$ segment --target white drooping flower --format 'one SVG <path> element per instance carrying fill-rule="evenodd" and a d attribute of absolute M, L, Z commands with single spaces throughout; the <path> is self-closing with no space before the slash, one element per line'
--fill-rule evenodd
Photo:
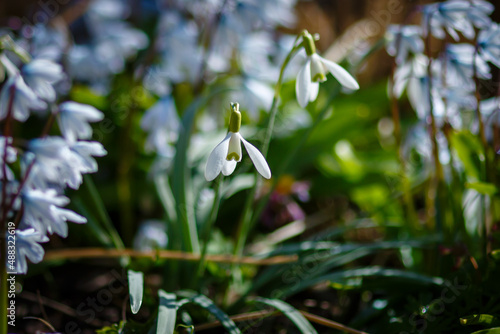
<path fill-rule="evenodd" d="M 60 104 L 59 109 L 59 115 L 58 120 L 61 131 L 64 137 L 69 141 L 74 141 L 78 139 L 89 139 L 92 135 L 92 127 L 87 123 L 101 121 L 104 117 L 103 113 L 95 108 L 89 105 L 77 103 L 72 101 L 70 101 Z"/>
<path fill-rule="evenodd" d="M 97 142 L 92 142 L 80 141 L 72 143 L 68 143 L 62 137 L 47 137 L 30 141 L 28 145 L 28 151 L 24 157 L 24 169 L 31 165 L 31 172 L 29 175 L 28 183 L 34 187 L 43 189 L 52 187 L 56 185 L 63 187 L 66 185 L 73 189 L 78 189 L 82 182 L 82 174 L 94 172 L 97 170 L 97 166 L 92 156 L 104 156 L 106 152 L 101 144 Z"/>
<path fill-rule="evenodd" d="M 207 181 L 213 181 L 221 172 L 226 176 L 231 175 L 235 169 L 237 162 L 241 162 L 242 156 L 241 142 L 243 144 L 253 163 L 258 172 L 266 179 L 271 179 L 271 172 L 266 160 L 262 154 L 258 149 L 243 138 L 239 132 L 241 121 L 238 102 L 231 105 L 231 113 L 229 131 L 225 138 L 212 150 L 208 159 L 205 171 L 205 177 Z"/>
<path fill-rule="evenodd" d="M 313 37 L 305 30 L 302 34 L 304 47 L 307 55 L 307 60 L 299 72 L 296 79 L 296 94 L 299 105 L 304 108 L 310 101 L 314 101 L 317 97 L 319 92 L 319 83 L 326 81 L 326 75 L 329 71 L 344 87 L 354 90 L 360 89 L 356 80 L 343 68 L 339 65 L 320 56 L 316 52 L 316 50 Z"/>
<path fill-rule="evenodd" d="M 49 242 L 49 239 L 46 235 L 39 232 L 32 228 L 24 230 L 16 230 L 16 245 L 15 249 L 16 253 L 15 268 L 17 274 L 25 274 L 27 271 L 27 264 L 26 257 L 33 263 L 38 263 L 42 261 L 44 254 L 44 249 L 39 243 Z"/>
<path fill-rule="evenodd" d="M 55 101 L 56 95 L 53 85 L 65 77 L 62 68 L 62 66 L 52 61 L 45 59 L 35 59 L 21 68 L 21 72 L 27 85 L 33 90 L 38 97 L 46 101 L 52 102 Z"/>
<path fill-rule="evenodd" d="M 48 189 L 44 190 L 25 188 L 22 192 L 21 196 L 24 207 L 24 212 L 22 220 L 23 226 L 28 226 L 32 227 L 43 235 L 56 233 L 62 237 L 67 237 L 68 231 L 67 221 L 71 221 L 77 223 L 82 224 L 87 222 L 86 218 L 77 214 L 70 210 L 60 207 L 66 205 L 70 202 L 66 196 L 60 195 L 53 189 Z"/>
<path fill-rule="evenodd" d="M 487 27 L 491 22 L 489 15 L 494 11 L 494 6 L 486 1 L 482 0 L 450 0 L 444 2 L 434 3 L 423 6 L 423 18 L 422 22 L 423 36 L 427 36 L 429 28 L 432 35 L 437 38 L 444 39 L 446 35 L 445 30 L 456 42 L 460 39 L 458 32 L 462 33 L 463 36 L 469 39 L 473 39 L 475 34 L 474 26 L 480 28 Z"/>
<path fill-rule="evenodd" d="M 172 143 L 177 140 L 179 131 L 181 126 L 173 98 L 170 95 L 162 98 L 155 104 L 146 111 L 141 121 L 141 128 L 149 133 L 145 145 L 146 152 L 155 152 L 166 157 L 173 156 L 174 150 Z"/>
<path fill-rule="evenodd" d="M 422 34 L 421 27 L 414 25 L 409 25 L 405 26 L 401 25 L 391 25 L 387 28 L 386 37 L 387 41 L 386 48 L 388 54 L 396 58 L 397 64 L 403 64 L 407 59 L 410 54 L 417 55 L 421 54 L 424 50 L 424 43 L 422 39 Z"/>
<path fill-rule="evenodd" d="M 484 59 L 492 63 L 496 66 L 500 68 L 500 24 L 492 23 L 488 28 L 483 30 L 478 34 L 477 45 L 479 53 Z"/>
<path fill-rule="evenodd" d="M 0 121 L 7 117 L 11 103 L 12 93 L 13 97 L 11 114 L 14 119 L 21 122 L 25 122 L 30 115 L 30 110 L 44 110 L 48 105 L 43 101 L 34 93 L 32 89 L 28 87 L 23 79 L 20 75 L 15 75 L 10 77 L 3 87 L 0 96 Z"/>
<path fill-rule="evenodd" d="M 147 220 L 141 224 L 135 237 L 133 243 L 134 249 L 142 251 L 150 251 L 160 249 L 165 249 L 168 243 L 168 237 L 166 231 L 166 223 L 162 221 L 156 220 Z"/>

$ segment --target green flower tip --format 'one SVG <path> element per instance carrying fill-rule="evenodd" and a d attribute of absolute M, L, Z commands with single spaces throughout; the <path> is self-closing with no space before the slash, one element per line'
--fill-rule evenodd
<path fill-rule="evenodd" d="M 320 38 L 319 37 L 316 33 L 313 37 L 307 30 L 303 30 L 301 33 L 302 39 L 303 39 L 303 43 L 302 43 L 305 49 L 307 55 L 310 56 L 316 52 L 315 40 Z"/>
<path fill-rule="evenodd" d="M 241 114 L 239 110 L 239 104 L 237 103 L 232 103 L 230 104 L 231 108 L 231 112 L 229 126 L 229 131 L 233 133 L 235 133 L 239 132 L 241 125 Z"/>

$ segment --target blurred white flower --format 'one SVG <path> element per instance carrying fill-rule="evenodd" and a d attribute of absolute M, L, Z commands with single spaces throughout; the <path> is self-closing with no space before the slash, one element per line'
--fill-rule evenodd
<path fill-rule="evenodd" d="M 423 17 L 422 21 L 423 35 L 427 37 L 428 31 L 428 27 L 430 24 L 431 34 L 435 37 L 441 39 L 445 38 L 445 30 L 454 40 L 459 41 L 459 36 L 457 32 L 461 32 L 467 39 L 473 39 L 475 34 L 474 26 L 481 27 L 487 26 L 491 21 L 489 16 L 495 7 L 483 0 L 450 0 L 443 2 L 430 4 L 423 6 Z"/>
<path fill-rule="evenodd" d="M 32 189 L 25 187 L 21 193 L 21 197 L 24 207 L 24 213 L 22 219 L 22 225 L 32 227 L 43 235 L 55 233 L 62 237 L 67 237 L 68 231 L 67 221 L 71 221 L 75 223 L 82 224 L 87 222 L 86 218 L 77 214 L 72 211 L 60 207 L 67 205 L 70 201 L 66 196 L 60 195 L 53 189 L 40 190 L 38 189 Z"/>
<path fill-rule="evenodd" d="M 477 42 L 478 50 L 483 59 L 492 63 L 496 66 L 500 68 L 500 25 L 495 23 L 491 23 L 489 27 L 479 32 Z"/>
<path fill-rule="evenodd" d="M 24 155 L 23 164 L 24 172 L 33 162 L 27 183 L 35 187 L 44 189 L 58 185 L 62 187 L 66 185 L 73 189 L 78 189 L 82 182 L 82 174 L 94 172 L 98 169 L 92 156 L 104 156 L 106 152 L 100 143 L 94 142 L 77 142 L 69 144 L 62 137 L 48 137 L 44 138 L 31 140 L 28 145 L 28 152 Z"/>
<path fill-rule="evenodd" d="M 133 245 L 134 245 L 134 249 L 142 251 L 150 251 L 160 249 L 166 249 L 168 242 L 168 237 L 166 231 L 166 223 L 162 221 L 154 220 L 147 220 L 140 225 L 137 233 L 134 238 Z"/>
<path fill-rule="evenodd" d="M 45 59 L 35 59 L 23 66 L 21 72 L 27 85 L 42 99 L 50 102 L 54 102 L 56 98 L 56 93 L 53 87 L 53 85 L 64 78 L 64 74 L 62 70 L 62 66 L 52 61 Z"/>
<path fill-rule="evenodd" d="M 274 90 L 265 82 L 249 77 L 242 77 L 238 83 L 239 89 L 231 94 L 231 99 L 239 101 L 246 106 L 248 112 L 252 119 L 257 119 L 259 115 L 259 110 L 269 111 L 274 95 Z"/>
<path fill-rule="evenodd" d="M 466 86 L 470 87 L 474 86 L 474 65 L 476 68 L 476 74 L 478 78 L 485 79 L 490 79 L 491 75 L 489 66 L 483 58 L 477 55 L 474 45 L 462 43 L 463 44 L 452 44 L 447 46 L 446 51 L 446 62 L 447 60 L 446 69 L 447 81 L 450 85 L 457 86 Z M 437 61 L 435 62 L 436 66 L 441 63 Z"/>
<path fill-rule="evenodd" d="M 92 135 L 92 129 L 88 122 L 96 122 L 101 120 L 104 118 L 104 114 L 95 108 L 89 105 L 77 103 L 72 101 L 62 103 L 59 107 L 58 122 L 63 136 L 69 141 L 74 141 L 78 139 L 89 139 Z"/>
<path fill-rule="evenodd" d="M 420 26 L 410 25 L 403 26 L 401 25 L 391 25 L 387 28 L 386 35 L 387 42 L 386 47 L 388 54 L 394 57 L 397 55 L 396 60 L 397 64 L 401 64 L 406 61 L 409 54 L 411 53 L 415 55 L 420 54 L 424 51 L 424 43 L 421 36 L 422 32 Z M 397 49 L 399 45 L 399 50 Z"/>
<path fill-rule="evenodd" d="M 145 148 L 147 152 L 155 152 L 165 156 L 171 156 L 173 153 L 172 143 L 177 139 L 180 126 L 180 122 L 173 98 L 170 95 L 162 98 L 155 104 L 146 111 L 141 121 L 141 128 L 149 133 L 146 141 Z"/>
<path fill-rule="evenodd" d="M 16 271 L 19 274 L 27 274 L 27 264 L 26 257 L 33 263 L 38 263 L 42 261 L 44 254 L 44 248 L 38 243 L 44 243 L 49 241 L 49 238 L 47 236 L 32 228 L 24 230 L 16 229 L 16 245 L 15 249 L 16 253 L 16 257 L 15 261 Z"/>
<path fill-rule="evenodd" d="M 28 87 L 23 79 L 20 75 L 16 75 L 9 78 L 9 79 L 4 85 L 0 94 L 0 120 L 5 119 L 9 111 L 11 95 L 14 93 L 12 107 L 12 117 L 21 122 L 25 122 L 30 114 L 30 110 L 43 110 L 47 108 L 47 104 L 36 96 L 33 90 Z"/>

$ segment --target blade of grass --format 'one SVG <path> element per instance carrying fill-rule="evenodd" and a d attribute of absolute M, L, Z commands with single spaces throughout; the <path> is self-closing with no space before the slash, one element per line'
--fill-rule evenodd
<path fill-rule="evenodd" d="M 302 333 L 309 334 L 313 334 L 318 332 L 315 329 L 311 324 L 299 311 L 289 304 L 281 300 L 277 299 L 271 299 L 259 297 L 254 299 L 255 302 L 264 304 L 275 308 L 279 310 L 289 319 L 293 322 Z"/>
<path fill-rule="evenodd" d="M 132 270 L 128 270 L 128 278 L 129 288 L 130 300 L 131 310 L 133 314 L 137 314 L 142 304 L 143 297 L 144 281 L 144 276 L 142 272 L 137 272 Z"/>

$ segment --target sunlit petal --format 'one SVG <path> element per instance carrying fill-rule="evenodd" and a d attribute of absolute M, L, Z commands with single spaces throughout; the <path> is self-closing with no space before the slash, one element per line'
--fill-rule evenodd
<path fill-rule="evenodd" d="M 360 88 L 356 80 L 352 77 L 350 73 L 348 72 L 343 68 L 337 64 L 333 62 L 326 59 L 322 58 L 323 63 L 334 77 L 344 86 L 350 89 L 356 90 Z"/>
<path fill-rule="evenodd" d="M 260 151 L 254 146 L 248 142 L 243 138 L 240 139 L 243 143 L 254 165 L 257 170 L 264 178 L 269 179 L 271 178 L 271 171 L 264 157 Z"/>
<path fill-rule="evenodd" d="M 229 147 L 229 141 L 231 137 L 232 133 L 228 133 L 224 139 L 216 146 L 210 154 L 209 158 L 208 158 L 206 167 L 205 172 L 205 177 L 207 181 L 211 181 L 215 179 L 220 173 L 224 165 L 228 151 Z"/>
<path fill-rule="evenodd" d="M 310 72 L 311 61 L 309 58 L 306 63 L 303 67 L 298 74 L 296 81 L 296 93 L 298 102 L 301 107 L 304 108 L 306 107 L 309 101 L 310 92 L 311 86 L 311 70 Z"/>

